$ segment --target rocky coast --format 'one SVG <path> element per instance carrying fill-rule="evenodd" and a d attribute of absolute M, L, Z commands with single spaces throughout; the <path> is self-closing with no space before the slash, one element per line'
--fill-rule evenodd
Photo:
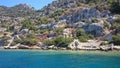
<path fill-rule="evenodd" d="M 35 50 L 72 50 L 76 51 L 74 50 L 80 51 L 78 50 L 92 51 L 97 51 L 95 50 L 100 51 L 120 51 L 120 46 L 116 46 L 112 44 L 106 45 L 100 45 L 100 42 L 93 40 L 89 40 L 89 42 L 83 43 L 78 41 L 78 39 L 76 39 L 67 46 L 69 47 L 58 47 L 54 45 L 49 46 L 42 43 L 39 43 L 39 45 L 30 46 L 26 45 L 18 44 L 14 46 L 6 46 L 0 47 L 0 49 L 17 49 L 15 50 L 19 49 L 23 49 L 27 50 L 25 49 L 32 50 L 30 49 Z"/>

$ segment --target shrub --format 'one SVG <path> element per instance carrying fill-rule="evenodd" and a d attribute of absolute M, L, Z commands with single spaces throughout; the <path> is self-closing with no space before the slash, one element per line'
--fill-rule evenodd
<path fill-rule="evenodd" d="M 98 21 L 98 19 L 94 18 L 93 18 L 90 20 L 94 23 L 97 23 Z"/>
<path fill-rule="evenodd" d="M 84 42 L 86 42 L 90 39 L 94 39 L 94 36 L 90 34 L 89 35 L 85 35 L 81 36 L 78 37 L 79 41 Z"/>
<path fill-rule="evenodd" d="M 110 11 L 113 13 L 120 14 L 120 9 L 119 11 L 120 7 L 120 1 L 118 0 L 113 0 L 110 4 Z"/>
<path fill-rule="evenodd" d="M 55 45 L 54 39 L 49 39 L 51 40 L 45 40 L 43 43 L 49 46 L 54 45 Z"/>
<path fill-rule="evenodd" d="M 66 47 L 70 44 L 69 43 L 73 41 L 73 38 L 67 38 L 59 37 L 54 40 L 56 46 L 59 47 Z"/>
<path fill-rule="evenodd" d="M 115 45 L 120 45 L 120 35 L 113 35 L 112 38 L 112 42 L 110 43 L 113 43 Z"/>
<path fill-rule="evenodd" d="M 22 36 L 22 40 L 18 40 L 14 42 L 19 43 L 26 45 L 31 45 L 29 46 L 33 45 L 37 45 L 38 41 L 37 37 L 33 34 L 28 34 L 30 35 L 27 35 L 23 37 Z"/>
<path fill-rule="evenodd" d="M 76 36 L 78 37 L 86 35 L 85 34 L 85 33 L 84 29 L 81 29 L 76 31 Z"/>
<path fill-rule="evenodd" d="M 90 34 L 88 35 L 89 39 L 94 39 L 94 36 Z"/>
<path fill-rule="evenodd" d="M 63 32 L 64 28 L 57 28 L 55 29 L 58 35 L 61 35 Z"/>
<path fill-rule="evenodd" d="M 120 17 L 116 19 L 115 20 L 116 23 L 120 23 Z"/>
<path fill-rule="evenodd" d="M 104 42 L 103 42 L 99 45 L 108 45 L 110 43 L 106 41 Z"/>
<path fill-rule="evenodd" d="M 20 39 L 13 41 L 17 44 L 18 43 L 22 43 L 22 40 Z"/>
<path fill-rule="evenodd" d="M 106 26 L 108 29 L 109 25 L 105 20 L 103 24 L 105 29 Z"/>
<path fill-rule="evenodd" d="M 89 38 L 88 36 L 80 36 L 79 39 L 80 42 L 87 42 Z"/>

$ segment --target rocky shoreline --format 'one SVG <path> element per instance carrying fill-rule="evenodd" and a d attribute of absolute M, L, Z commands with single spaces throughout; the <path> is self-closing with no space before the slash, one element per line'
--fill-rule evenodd
<path fill-rule="evenodd" d="M 119 51 L 120 50 L 120 46 L 115 46 L 114 44 L 100 45 L 102 43 L 95 40 L 89 40 L 89 42 L 86 42 L 82 43 L 84 42 L 79 42 L 79 40 L 78 39 L 74 39 L 74 41 L 70 43 L 67 47 L 58 47 L 54 45 L 49 45 L 51 46 L 46 45 L 41 42 L 39 42 L 39 45 L 30 46 L 21 44 L 20 43 L 13 46 L 1 46 L 0 49 L 31 49 L 35 50 L 33 49 L 40 50 L 81 50 L 96 51 L 96 50 L 103 51 L 112 51 L 116 50 Z"/>
<path fill-rule="evenodd" d="M 80 50 L 87 51 L 120 51 L 120 46 L 107 47 L 103 46 L 102 46 L 98 48 L 85 48 L 81 49 L 83 48 L 79 49 L 71 49 L 67 47 L 56 47 L 54 46 L 55 47 L 51 46 L 46 47 L 48 46 L 44 47 L 37 47 L 39 46 L 30 47 L 23 45 L 15 48 L 13 47 L 7 47 L 9 48 L 4 47 L 0 47 L 0 50 L 68 50 L 72 51 L 70 50 L 75 51 L 82 51 Z"/>

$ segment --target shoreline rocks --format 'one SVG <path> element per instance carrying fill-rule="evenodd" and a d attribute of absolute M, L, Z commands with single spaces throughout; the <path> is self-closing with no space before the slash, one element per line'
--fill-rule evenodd
<path fill-rule="evenodd" d="M 99 47 L 97 42 L 96 44 L 96 41 L 89 40 L 89 42 L 83 43 L 78 41 L 80 40 L 76 39 L 67 46 L 69 47 L 58 47 L 54 45 L 48 46 L 44 44 L 41 42 L 40 41 L 39 46 L 37 45 L 31 46 L 25 45 L 17 44 L 14 46 L 8 46 L 10 47 L 6 46 L 0 47 L 0 49 L 33 49 L 46 50 L 93 50 L 106 51 L 119 50 L 120 50 L 120 46 L 115 46 L 112 44 L 100 46 Z"/>

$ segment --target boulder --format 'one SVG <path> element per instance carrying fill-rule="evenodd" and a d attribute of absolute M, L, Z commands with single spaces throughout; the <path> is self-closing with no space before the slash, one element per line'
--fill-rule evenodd
<path fill-rule="evenodd" d="M 21 44 L 17 44 L 14 46 L 10 46 L 10 49 L 18 49 L 20 45 Z"/>
<path fill-rule="evenodd" d="M 113 49 L 116 50 L 120 50 L 120 46 L 114 46 Z"/>
<path fill-rule="evenodd" d="M 21 49 L 30 49 L 30 47 L 26 45 L 19 45 L 18 48 Z"/>
<path fill-rule="evenodd" d="M 19 35 L 14 35 L 14 41 L 17 40 L 21 39 L 20 38 Z"/>
<path fill-rule="evenodd" d="M 52 49 L 56 46 L 54 45 L 50 45 L 52 46 L 48 46 L 48 49 Z"/>
<path fill-rule="evenodd" d="M 111 49 L 110 47 L 106 46 L 100 46 L 100 50 L 107 51 Z"/>
<path fill-rule="evenodd" d="M 101 12 L 101 17 L 108 17 L 110 15 L 110 11 L 106 10 L 105 10 Z"/>
<path fill-rule="evenodd" d="M 21 34 L 25 34 L 29 32 L 29 29 L 23 29 L 18 33 Z"/>

